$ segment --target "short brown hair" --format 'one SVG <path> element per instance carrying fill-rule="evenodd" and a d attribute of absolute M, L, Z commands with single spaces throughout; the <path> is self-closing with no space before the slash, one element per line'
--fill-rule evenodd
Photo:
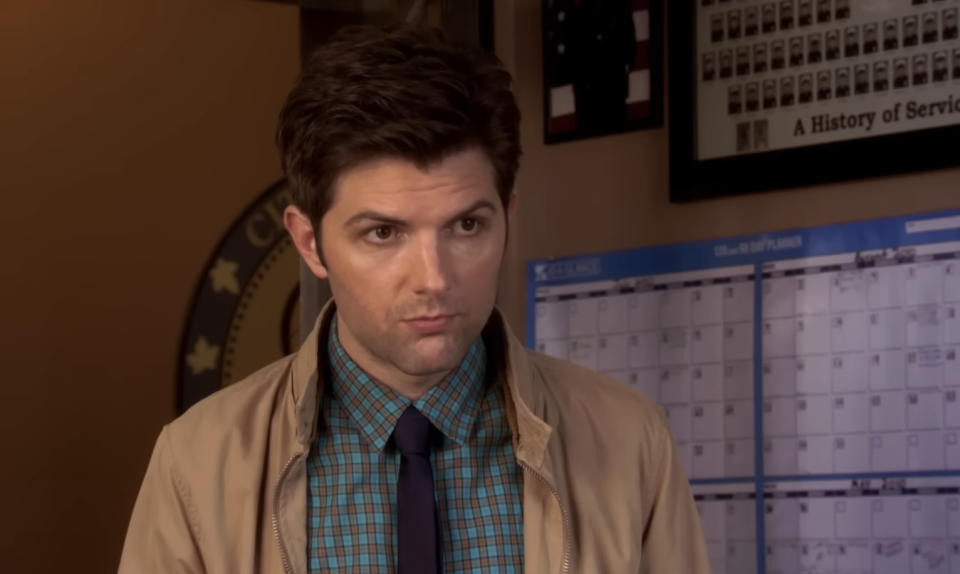
<path fill-rule="evenodd" d="M 308 215 L 316 228 L 333 200 L 333 185 L 343 171 L 367 160 L 388 156 L 411 161 L 422 169 L 468 147 L 480 147 L 491 161 L 498 194 L 505 207 L 509 202 L 521 153 L 519 138 L 519 110 L 510 88 L 511 76 L 496 57 L 477 48 L 449 43 L 441 31 L 409 24 L 393 24 L 385 27 L 353 26 L 341 30 L 311 54 L 281 110 L 276 139 L 295 204 Z"/>

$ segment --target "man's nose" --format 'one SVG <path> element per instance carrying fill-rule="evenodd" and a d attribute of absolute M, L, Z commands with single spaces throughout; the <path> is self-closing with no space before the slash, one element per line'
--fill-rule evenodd
<path fill-rule="evenodd" d="M 439 294 L 448 290 L 450 284 L 447 265 L 448 254 L 444 252 L 443 239 L 436 234 L 431 233 L 422 235 L 417 241 L 412 264 L 413 280 L 413 285 L 416 292 L 424 294 Z"/>

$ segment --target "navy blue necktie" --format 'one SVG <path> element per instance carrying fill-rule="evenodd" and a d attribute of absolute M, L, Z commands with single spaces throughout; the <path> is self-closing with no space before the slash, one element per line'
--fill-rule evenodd
<path fill-rule="evenodd" d="M 434 493 L 433 471 L 429 460 L 432 425 L 418 410 L 411 406 L 400 416 L 392 436 L 401 456 L 397 493 L 398 501 L 398 574 L 441 574 L 441 550 L 439 520 Z"/>

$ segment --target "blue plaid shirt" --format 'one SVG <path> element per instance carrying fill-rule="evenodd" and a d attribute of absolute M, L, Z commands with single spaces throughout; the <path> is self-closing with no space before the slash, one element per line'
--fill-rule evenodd
<path fill-rule="evenodd" d="M 390 438 L 399 417 L 411 403 L 442 432 L 443 440 L 431 453 L 437 500 L 443 536 L 443 572 L 451 573 L 523 572 L 522 472 L 516 461 L 504 405 L 504 386 L 495 379 L 487 379 L 487 355 L 482 339 L 475 342 L 459 366 L 415 403 L 369 377 L 347 354 L 338 340 L 336 316 L 332 321 L 328 341 L 330 374 L 321 409 L 322 428 L 308 458 L 308 560 L 310 572 L 396 572 L 397 536 L 396 484 L 401 457 Z"/>

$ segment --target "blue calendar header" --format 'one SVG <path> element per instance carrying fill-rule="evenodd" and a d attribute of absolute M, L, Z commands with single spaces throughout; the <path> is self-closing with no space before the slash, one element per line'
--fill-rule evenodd
<path fill-rule="evenodd" d="M 590 281 L 613 280 L 628 277 L 679 272 L 791 259 L 960 240 L 960 210 L 911 216 L 891 218 L 716 240 L 657 246 L 581 256 L 530 261 L 528 265 L 528 287 L 532 292 L 538 287 L 562 285 Z"/>

